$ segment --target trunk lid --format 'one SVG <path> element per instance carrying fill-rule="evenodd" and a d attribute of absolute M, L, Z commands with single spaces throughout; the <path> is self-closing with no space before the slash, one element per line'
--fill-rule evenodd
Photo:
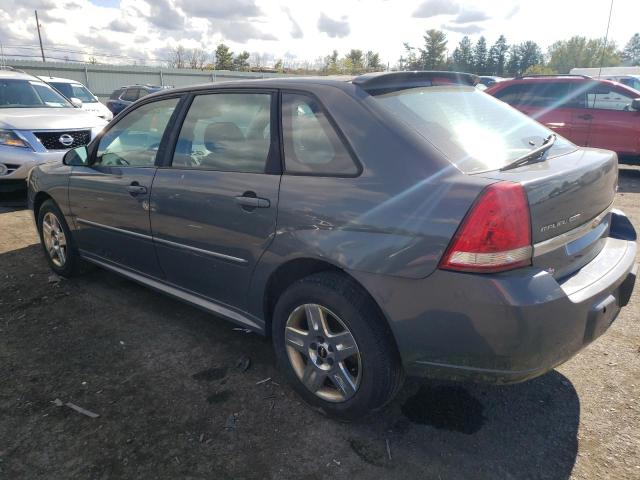
<path fill-rule="evenodd" d="M 559 277 L 572 273 L 592 259 L 599 252 L 608 233 L 609 216 L 606 212 L 613 202 L 617 187 L 618 166 L 616 153 L 597 149 L 581 148 L 570 153 L 502 172 L 497 171 L 478 174 L 484 177 L 521 183 L 526 191 L 530 207 L 532 240 L 534 245 L 534 265 L 539 266 Z"/>

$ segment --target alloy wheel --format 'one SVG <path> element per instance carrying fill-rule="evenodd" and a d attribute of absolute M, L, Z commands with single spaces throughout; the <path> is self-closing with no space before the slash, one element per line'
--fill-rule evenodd
<path fill-rule="evenodd" d="M 297 376 L 307 389 L 323 400 L 334 402 L 344 402 L 353 397 L 359 388 L 362 376 L 362 363 L 359 349 L 352 334 L 341 319 L 327 308 L 317 304 L 303 304 L 294 309 L 287 319 L 285 330 L 285 344 L 289 360 Z"/>
<path fill-rule="evenodd" d="M 63 230 L 59 221 L 55 214 L 48 212 L 44 216 L 42 223 L 42 233 L 44 242 L 48 255 L 55 266 L 63 268 L 67 260 L 67 240 Z"/>

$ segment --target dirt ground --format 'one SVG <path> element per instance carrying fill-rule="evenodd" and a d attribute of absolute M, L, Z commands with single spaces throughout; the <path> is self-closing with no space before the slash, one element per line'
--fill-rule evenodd
<path fill-rule="evenodd" d="M 234 329 L 231 324 L 99 269 L 73 280 L 52 282 L 28 210 L 4 207 L 0 209 L 0 479 L 134 478 L 257 479 L 389 478 L 394 479 L 549 478 L 640 479 L 640 287 L 608 333 L 559 369 L 528 383 L 504 387 L 448 384 L 409 379 L 397 399 L 384 411 L 362 423 L 345 424 L 329 420 L 302 404 L 277 372 L 269 340 Z M 640 231 L 640 169 L 622 166 L 617 207 L 625 210 Z M 95 419 L 53 402 L 59 398 L 101 415 Z"/>

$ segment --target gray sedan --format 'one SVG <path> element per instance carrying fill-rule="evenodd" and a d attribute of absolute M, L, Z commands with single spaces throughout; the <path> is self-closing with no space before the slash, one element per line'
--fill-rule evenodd
<path fill-rule="evenodd" d="M 476 77 L 448 72 L 402 72 L 365 75 L 350 79 L 277 79 L 231 82 L 172 90 L 149 95 L 127 109 L 87 147 L 71 150 L 61 162 L 38 166 L 29 177 L 29 198 L 49 265 L 59 275 L 72 276 L 86 261 L 187 302 L 261 334 L 271 335 L 278 361 L 292 385 L 307 402 L 340 418 L 354 418 L 383 407 L 399 389 L 405 374 L 504 383 L 522 381 L 547 372 L 602 334 L 629 300 L 635 279 L 636 234 L 625 214 L 611 207 L 617 185 L 617 157 L 609 151 L 578 147 L 505 104 L 474 88 Z"/>

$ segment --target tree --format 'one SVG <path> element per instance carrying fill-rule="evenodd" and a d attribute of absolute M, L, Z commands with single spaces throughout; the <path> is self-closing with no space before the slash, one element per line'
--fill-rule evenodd
<path fill-rule="evenodd" d="M 633 66 L 640 66 L 640 33 L 635 33 L 626 45 L 622 53 L 622 58 L 626 64 Z"/>
<path fill-rule="evenodd" d="M 416 48 L 411 46 L 406 42 L 403 45 L 405 50 L 406 56 L 401 56 L 398 63 L 398 70 L 404 70 L 408 71 L 419 70 L 423 68 L 419 61 L 416 52 Z"/>
<path fill-rule="evenodd" d="M 424 49 L 419 49 L 420 53 L 420 57 L 419 61 L 421 65 L 422 69 L 431 70 L 435 70 L 444 68 L 446 60 L 447 37 L 445 33 L 436 29 L 431 29 L 426 31 L 426 35 L 423 36 L 425 43 Z"/>
<path fill-rule="evenodd" d="M 473 69 L 474 58 L 473 57 L 473 49 L 472 44 L 468 36 L 464 36 L 455 49 L 452 55 L 453 68 L 458 71 L 469 72 Z"/>
<path fill-rule="evenodd" d="M 284 62 L 282 59 L 278 59 L 275 63 L 274 65 L 274 69 L 277 71 L 281 72 L 284 71 Z"/>
<path fill-rule="evenodd" d="M 362 50 L 357 49 L 353 49 L 344 57 L 348 62 L 348 66 L 344 65 L 346 70 L 353 74 L 362 72 L 364 69 L 364 55 Z"/>
<path fill-rule="evenodd" d="M 537 64 L 527 68 L 524 74 L 527 75 L 552 75 L 558 73 L 548 66 L 541 64 Z"/>
<path fill-rule="evenodd" d="M 339 67 L 338 63 L 339 59 L 339 55 L 337 50 L 333 50 L 331 54 L 325 57 L 324 62 L 324 69 L 327 74 L 337 74 L 339 71 Z"/>
<path fill-rule="evenodd" d="M 204 50 L 198 48 L 194 48 L 188 52 L 188 58 L 189 67 L 193 69 L 203 69 L 207 56 Z"/>
<path fill-rule="evenodd" d="M 485 36 L 481 36 L 478 40 L 473 51 L 473 61 L 475 73 L 480 74 L 484 74 L 488 73 L 487 69 L 488 54 Z"/>
<path fill-rule="evenodd" d="M 604 39 L 588 39 L 582 36 L 574 36 L 567 40 L 558 41 L 552 44 L 549 48 L 549 66 L 560 73 L 568 73 L 572 68 L 579 67 L 586 67 L 611 66 L 619 64 L 620 59 L 614 42 L 608 42 L 605 47 Z"/>
<path fill-rule="evenodd" d="M 534 41 L 528 41 L 517 45 L 513 45 L 510 50 L 509 60 L 507 66 L 508 73 L 513 76 L 521 75 L 534 65 L 544 64 L 544 58 L 540 47 Z"/>
<path fill-rule="evenodd" d="M 493 44 L 488 53 L 487 68 L 488 72 L 499 76 L 503 76 L 505 72 L 505 68 L 507 61 L 507 55 L 509 48 L 504 35 L 500 35 L 497 41 Z"/>
<path fill-rule="evenodd" d="M 185 68 L 187 55 L 186 50 L 182 45 L 175 46 L 170 52 L 170 56 L 168 61 L 169 67 L 176 68 Z"/>
<path fill-rule="evenodd" d="M 217 46 L 215 53 L 215 70 L 232 70 L 234 66 L 233 61 L 233 54 L 230 50 L 228 46 L 222 43 Z"/>
<path fill-rule="evenodd" d="M 248 70 L 249 66 L 250 66 L 249 61 L 250 53 L 247 51 L 243 51 L 235 56 L 232 61 L 232 70 L 243 71 Z"/>
<path fill-rule="evenodd" d="M 371 51 L 367 51 L 365 55 L 365 69 L 368 71 L 380 71 L 384 68 L 380 61 L 380 57 L 379 53 Z"/>

